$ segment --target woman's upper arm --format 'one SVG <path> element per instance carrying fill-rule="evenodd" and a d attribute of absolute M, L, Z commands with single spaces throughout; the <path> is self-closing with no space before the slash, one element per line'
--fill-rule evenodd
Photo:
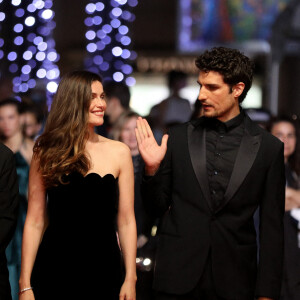
<path fill-rule="evenodd" d="M 134 176 L 133 165 L 131 156 L 129 148 L 125 145 L 122 144 L 122 147 L 120 147 L 120 153 L 119 158 L 120 162 L 119 185 L 119 198 L 118 217 L 127 217 L 134 216 Z"/>
<path fill-rule="evenodd" d="M 28 201 L 28 205 L 27 218 L 35 223 L 45 222 L 46 204 L 46 195 L 45 188 L 43 182 L 42 177 L 39 171 L 39 161 L 35 158 L 33 158 L 31 163 L 29 175 L 29 182 Z"/>

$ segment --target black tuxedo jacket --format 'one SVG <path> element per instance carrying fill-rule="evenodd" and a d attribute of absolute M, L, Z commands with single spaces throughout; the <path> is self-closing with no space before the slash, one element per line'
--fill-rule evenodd
<path fill-rule="evenodd" d="M 246 115 L 244 119 L 245 131 L 238 152 L 231 177 L 222 203 L 216 209 L 212 208 L 208 183 L 206 160 L 205 130 L 203 118 L 170 129 L 167 152 L 159 170 L 154 177 L 145 177 L 142 186 L 144 201 L 149 212 L 157 216 L 163 216 L 160 228 L 154 279 L 154 289 L 168 293 L 183 294 L 193 289 L 199 281 L 209 253 L 211 257 L 213 278 L 217 294 L 225 298 L 240 300 L 253 300 L 254 295 L 278 299 L 280 294 L 283 254 L 283 222 L 285 191 L 285 180 L 283 150 L 283 145 L 280 141 L 251 121 Z M 253 214 L 260 205 L 260 259 L 257 265 L 257 256 L 256 233 L 253 221 Z"/>
<path fill-rule="evenodd" d="M 5 146 L 0 142 L 0 300 L 6 300 L 11 299 L 10 284 L 9 286 L 7 264 L 6 259 L 5 250 L 11 239 L 13 235 L 15 228 L 17 218 L 19 199 L 18 193 L 19 193 L 16 169 L 15 164 L 15 160 L 12 151 Z"/>

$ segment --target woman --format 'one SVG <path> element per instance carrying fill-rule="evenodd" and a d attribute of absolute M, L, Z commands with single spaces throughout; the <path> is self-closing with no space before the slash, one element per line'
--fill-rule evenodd
<path fill-rule="evenodd" d="M 156 229 L 155 220 L 151 219 L 145 210 L 143 203 L 140 189 L 144 167 L 143 161 L 139 153 L 135 132 L 136 122 L 139 116 L 138 114 L 132 111 L 126 111 L 120 115 L 120 116 L 112 129 L 112 135 L 114 139 L 123 142 L 129 147 L 131 154 L 134 168 L 135 196 L 134 206 L 137 228 L 137 272 L 138 276 L 137 287 L 137 299 L 146 300 L 153 299 L 152 292 L 153 268 L 156 245 L 156 239 L 153 235 L 153 229 Z"/>
<path fill-rule="evenodd" d="M 300 228 L 300 184 L 299 177 L 300 173 L 299 152 L 297 145 L 297 127 L 294 121 L 285 117 L 278 118 L 273 121 L 270 129 L 271 133 L 278 138 L 284 143 L 284 155 L 286 174 L 286 194 L 284 223 L 285 227 L 285 255 L 284 274 L 282 290 L 282 300 L 293 300 L 300 299 Z"/>
<path fill-rule="evenodd" d="M 45 127 L 44 133 L 37 139 L 34 149 L 34 155 L 30 170 L 28 211 L 25 224 L 22 247 L 22 261 L 20 281 L 20 300 L 73 299 L 100 299 L 104 297 L 110 299 L 121 299 L 135 299 L 136 269 L 135 265 L 136 247 L 136 229 L 134 213 L 134 187 L 133 168 L 129 148 L 122 143 L 105 138 L 96 134 L 93 127 L 102 125 L 106 104 L 101 79 L 98 75 L 85 71 L 76 71 L 63 77 L 52 105 Z M 120 253 L 115 230 L 115 214 L 118 233 L 125 266 L 125 279 L 121 287 L 121 274 Z"/>
<path fill-rule="evenodd" d="M 19 186 L 19 196 L 20 202 L 16 229 L 12 239 L 6 250 L 6 254 L 8 262 L 9 276 L 13 300 L 17 300 L 18 298 L 17 291 L 18 293 L 18 281 L 20 276 L 21 260 L 21 248 L 23 229 L 26 215 L 27 207 L 28 180 L 29 174 L 29 167 L 33 152 L 33 142 L 23 134 L 22 125 L 23 123 L 21 115 L 21 103 L 15 99 L 9 98 L 0 102 L 0 140 L 14 152 Z"/>

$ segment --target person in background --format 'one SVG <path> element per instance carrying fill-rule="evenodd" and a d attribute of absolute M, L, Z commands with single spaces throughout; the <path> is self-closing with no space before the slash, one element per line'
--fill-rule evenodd
<path fill-rule="evenodd" d="M 286 179 L 286 193 L 285 204 L 284 227 L 285 232 L 284 263 L 284 274 L 282 288 L 282 300 L 296 300 L 300 299 L 300 177 L 299 129 L 297 121 L 294 120 L 288 117 L 282 116 L 273 119 L 270 126 L 270 132 L 284 143 L 284 155 Z"/>
<path fill-rule="evenodd" d="M 137 286 L 137 300 L 148 300 L 152 299 L 152 290 L 153 270 L 155 251 L 156 240 L 153 236 L 152 228 L 156 225 L 155 221 L 146 213 L 142 199 L 140 190 L 141 186 L 144 163 L 139 153 L 135 134 L 136 122 L 139 116 L 138 114 L 132 111 L 127 111 L 120 115 L 120 116 L 112 129 L 112 135 L 114 139 L 123 142 L 129 147 L 133 161 L 134 171 L 135 190 L 134 205 L 137 228 Z M 151 259 L 150 265 L 144 265 L 146 259 Z"/>
<path fill-rule="evenodd" d="M 76 71 L 64 75 L 60 82 L 49 113 L 43 133 L 36 140 L 29 178 L 29 193 L 28 210 L 23 233 L 21 275 L 19 280 L 20 300 L 33 300 L 98 299 L 105 298 L 113 300 L 135 300 L 136 268 L 136 227 L 134 213 L 134 175 L 130 151 L 125 144 L 105 138 L 95 133 L 95 127 L 103 124 L 106 107 L 106 100 L 101 77 L 97 74 L 86 71 Z M 124 260 L 125 275 L 122 274 L 121 253 Z M 116 229 L 118 233 L 120 243 L 118 244 Z"/>
<path fill-rule="evenodd" d="M 9 98 L 0 102 L 0 140 L 9 148 L 13 151 L 15 160 L 18 177 L 20 203 L 16 229 L 13 237 L 6 250 L 8 264 L 10 284 L 11 284 L 12 296 L 14 300 L 18 299 L 18 283 L 20 275 L 21 261 L 21 247 L 23 230 L 27 209 L 29 169 L 33 152 L 33 148 L 34 142 L 23 134 L 23 122 L 21 114 L 21 103 L 13 98 Z"/>
<path fill-rule="evenodd" d="M 112 134 L 110 133 L 111 129 L 117 121 L 121 114 L 129 109 L 130 99 L 131 96 L 129 88 L 125 83 L 113 81 L 107 81 L 103 83 L 103 87 L 106 94 L 107 104 L 106 115 L 104 125 L 96 127 L 96 132 L 104 136 L 112 138 Z"/>
<path fill-rule="evenodd" d="M 186 99 L 182 98 L 179 92 L 186 86 L 187 76 L 184 72 L 172 70 L 167 75 L 167 81 L 169 92 L 169 96 L 158 104 L 152 107 L 148 116 L 149 123 L 153 130 L 154 135 L 157 141 L 160 142 L 162 137 L 167 131 L 168 128 L 172 126 L 177 124 L 182 123 L 189 121 L 192 113 L 190 102 Z"/>
<path fill-rule="evenodd" d="M 0 300 L 12 300 L 9 279 L 9 275 L 7 267 L 7 261 L 5 251 L 13 236 L 13 235 L 17 221 L 19 200 L 18 191 L 18 183 L 14 156 L 11 150 L 0 142 Z"/>
<path fill-rule="evenodd" d="M 43 117 L 38 106 L 35 104 L 27 104 L 29 105 L 25 105 L 22 109 L 23 125 L 24 135 L 29 138 L 33 140 L 35 140 L 41 131 L 43 124 Z"/>

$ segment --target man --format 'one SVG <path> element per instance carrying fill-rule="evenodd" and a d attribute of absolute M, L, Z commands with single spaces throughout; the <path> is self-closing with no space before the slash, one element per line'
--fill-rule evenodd
<path fill-rule="evenodd" d="M 168 136 L 163 137 L 161 146 L 157 145 L 150 128 L 145 119 L 139 119 L 136 131 L 140 152 L 145 162 L 145 176 L 143 186 L 143 193 L 146 205 L 151 213 L 162 217 L 159 235 L 154 281 L 154 288 L 157 292 L 157 299 L 243 300 L 253 300 L 255 296 L 260 300 L 279 300 L 282 271 L 284 194 L 285 184 L 283 153 L 283 144 L 277 139 L 250 120 L 239 105 L 245 97 L 252 84 L 253 68 L 251 61 L 237 50 L 221 47 L 217 47 L 205 52 L 197 58 L 196 65 L 200 71 L 198 79 L 200 90 L 198 98 L 203 107 L 203 117 L 171 129 Z M 259 265 L 256 261 L 257 249 L 253 215 L 260 206 L 260 240 Z"/>
<path fill-rule="evenodd" d="M 11 300 L 11 291 L 9 281 L 9 276 L 7 267 L 7 263 L 5 254 L 5 250 L 11 239 L 13 235 L 17 219 L 18 207 L 18 186 L 16 170 L 15 166 L 15 162 L 12 151 L 5 146 L 0 142 L 0 300 Z"/>

